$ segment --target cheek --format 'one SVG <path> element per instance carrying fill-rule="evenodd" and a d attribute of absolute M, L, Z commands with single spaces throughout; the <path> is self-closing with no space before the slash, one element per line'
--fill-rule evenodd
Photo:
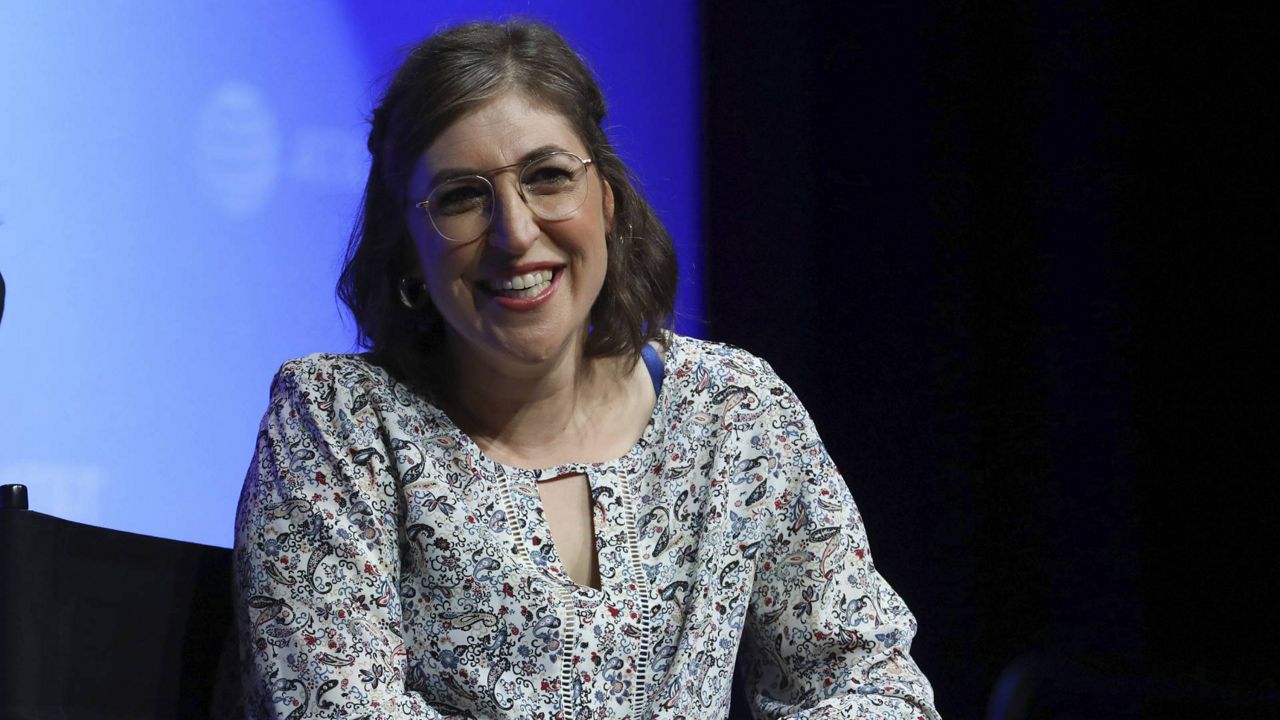
<path fill-rule="evenodd" d="M 444 248 L 437 244 L 426 242 L 418 244 L 418 254 L 424 278 L 434 299 L 447 301 L 452 298 L 470 291 L 470 284 L 466 279 L 472 266 L 477 260 L 474 249 L 470 246 Z"/>
<path fill-rule="evenodd" d="M 427 277 L 428 270 L 433 264 L 432 249 L 431 245 L 427 240 L 427 228 L 423 227 L 422 222 L 426 219 L 418 217 L 415 213 L 411 212 L 405 217 L 405 224 L 412 249 L 413 259 L 424 278 Z"/>
<path fill-rule="evenodd" d="M 448 286 L 450 277 L 443 259 L 429 250 L 419 250 L 420 262 L 423 274 L 428 286 L 434 295 L 439 293 Z"/>

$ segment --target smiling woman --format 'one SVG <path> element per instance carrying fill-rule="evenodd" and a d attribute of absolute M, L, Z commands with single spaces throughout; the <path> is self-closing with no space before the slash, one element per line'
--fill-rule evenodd
<path fill-rule="evenodd" d="M 858 511 L 802 406 L 766 363 L 740 350 L 669 333 L 676 281 L 672 243 L 603 133 L 604 98 L 584 63 L 553 30 L 537 23 L 465 25 L 431 37 L 412 51 L 376 109 L 368 145 L 373 157 L 363 209 L 338 289 L 358 321 L 369 354 L 312 356 L 286 363 L 277 376 L 237 515 L 237 584 L 250 716 L 296 718 L 724 718 L 736 672 L 748 702 L 759 717 L 935 717 L 930 686 L 909 655 L 915 619 L 873 567 Z"/>
<path fill-rule="evenodd" d="M 581 159 L 590 153 L 563 115 L 541 107 L 514 88 L 482 104 L 444 131 L 423 153 L 408 186 L 409 197 L 428 197 L 427 213 L 410 213 L 408 224 L 422 269 L 422 281 L 455 342 L 448 343 L 453 367 L 479 368 L 484 374 L 522 375 L 517 365 L 564 364 L 583 355 L 590 313 L 604 283 L 607 266 L 606 238 L 613 224 L 614 198 L 611 187 Z M 449 168 L 494 168 L 492 182 L 476 174 L 433 186 L 432 179 L 459 173 Z"/>
<path fill-rule="evenodd" d="M 574 153 L 589 166 L 581 186 L 596 202 L 599 215 L 607 198 L 611 214 L 606 228 L 605 281 L 591 308 L 591 332 L 582 343 L 587 357 L 635 355 L 646 342 L 657 341 L 674 305 L 676 263 L 670 237 L 636 187 L 631 174 L 602 130 L 607 103 L 590 71 L 557 33 L 539 24 L 462 26 L 436 36 L 415 49 L 396 74 L 376 111 L 368 143 L 373 158 L 360 225 L 355 232 L 338 291 L 355 316 L 364 340 L 386 367 L 429 397 L 451 383 L 442 380 L 449 367 L 440 364 L 445 327 L 440 310 L 418 282 L 428 256 L 469 252 L 458 247 L 476 239 L 473 225 L 441 234 L 435 226 L 443 216 L 429 203 L 465 201 L 455 192 L 478 189 L 444 182 L 464 175 L 488 184 L 487 197 L 493 201 L 481 215 L 483 228 L 503 232 L 520 229 L 520 214 L 510 215 L 512 198 L 533 196 L 522 188 L 526 171 L 484 177 L 481 173 L 558 150 Z M 583 222 L 577 216 L 537 218 L 546 227 Z M 482 145 L 501 135 L 506 146 L 500 150 Z M 516 149 L 511 132 L 519 133 L 526 146 Z M 503 183 L 516 186 L 517 194 L 502 192 Z M 423 232 L 432 227 L 438 247 Z M 476 122 L 459 123 L 466 114 Z M 485 155 L 503 158 L 486 162 Z"/>

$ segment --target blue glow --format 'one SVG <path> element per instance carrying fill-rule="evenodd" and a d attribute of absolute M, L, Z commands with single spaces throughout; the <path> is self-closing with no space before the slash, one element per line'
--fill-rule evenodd
<path fill-rule="evenodd" d="M 96 525 L 227 546 L 234 507 L 274 371 L 283 360 L 314 351 L 351 351 L 355 332 L 332 291 L 368 164 L 363 149 L 366 115 L 401 48 L 435 29 L 463 20 L 519 14 L 552 22 L 590 59 L 611 102 L 611 134 L 676 239 L 683 266 L 677 325 L 685 332 L 698 332 L 700 233 L 698 34 L 695 4 L 672 0 L 620 8 L 599 2 L 258 3 L 243 1 L 219 3 L 125 2 L 99 3 L 21 2 L 0 4 L 0 266 L 9 287 L 0 339 L 0 482 L 30 485 L 33 509 Z"/>

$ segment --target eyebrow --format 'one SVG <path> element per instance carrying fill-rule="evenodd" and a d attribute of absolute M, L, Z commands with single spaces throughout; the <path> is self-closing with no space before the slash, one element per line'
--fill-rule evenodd
<path fill-rule="evenodd" d="M 459 177 L 474 176 L 485 176 L 495 170 L 507 168 L 522 164 L 540 156 L 558 152 L 572 152 L 558 145 L 552 144 L 545 144 L 529 151 L 520 157 L 516 162 L 486 170 L 478 170 L 467 168 L 444 168 L 433 174 L 427 187 L 433 189 L 440 184 Z"/>

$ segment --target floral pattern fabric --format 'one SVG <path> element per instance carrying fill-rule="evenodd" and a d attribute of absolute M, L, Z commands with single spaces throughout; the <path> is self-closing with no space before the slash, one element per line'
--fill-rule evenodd
<path fill-rule="evenodd" d="M 936 718 L 930 685 L 908 653 L 917 624 L 904 603 L 875 570 L 857 508 L 801 404 L 765 362 L 737 348 L 671 335 L 663 358 L 667 377 L 644 434 L 627 455 L 611 462 L 523 470 L 491 460 L 439 410 L 360 355 L 315 355 L 286 363 L 276 377 L 237 515 L 236 580 L 249 716 L 265 718 L 667 719 L 713 720 L 726 717 L 735 672 L 758 718 Z M 578 586 L 564 571 L 542 511 L 537 481 L 567 473 L 585 473 L 591 488 L 600 588 Z"/>

